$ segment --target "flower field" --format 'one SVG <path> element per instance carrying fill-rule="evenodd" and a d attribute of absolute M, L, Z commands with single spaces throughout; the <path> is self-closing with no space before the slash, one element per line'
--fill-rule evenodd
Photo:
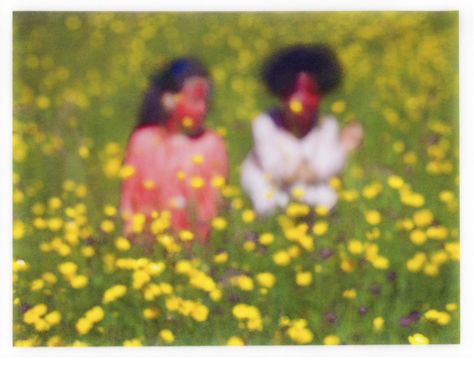
<path fill-rule="evenodd" d="M 20 13 L 14 15 L 13 232 L 14 346 L 267 345 L 318 344 L 432 344 L 460 342 L 459 282 L 458 17 L 456 12 L 221 13 Z M 206 122 L 223 136 L 228 147 L 231 175 L 228 184 L 221 179 L 212 181 L 225 200 L 221 215 L 212 221 L 212 237 L 207 245 L 199 245 L 191 231 L 169 232 L 169 213 L 157 212 L 152 228 L 156 241 L 152 249 L 132 244 L 122 236 L 122 222 L 117 210 L 120 184 L 131 172 L 121 161 L 151 72 L 171 58 L 184 55 L 198 56 L 210 70 L 213 80 L 212 105 Z M 299 203 L 297 192 L 287 209 L 270 218 L 257 218 L 239 185 L 239 165 L 251 147 L 251 122 L 259 113 L 276 104 L 259 81 L 261 63 L 271 51 L 290 43 L 328 43 L 338 53 L 345 71 L 343 86 L 323 101 L 323 112 L 332 114 L 343 124 L 356 119 L 363 124 L 365 135 L 363 146 L 351 156 L 343 174 L 330 182 L 339 194 L 339 203 L 333 212 Z M 143 228 L 143 217 L 135 216 L 133 230 L 139 234 Z"/>

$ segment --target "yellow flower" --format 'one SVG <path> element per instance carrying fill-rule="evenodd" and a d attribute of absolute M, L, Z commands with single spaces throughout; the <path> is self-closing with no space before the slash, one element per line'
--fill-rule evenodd
<path fill-rule="evenodd" d="M 103 309 L 99 306 L 95 306 L 86 312 L 85 317 L 88 320 L 94 323 L 100 322 L 104 317 L 104 313 Z"/>
<path fill-rule="evenodd" d="M 249 291 L 253 290 L 254 286 L 252 278 L 249 277 L 245 275 L 241 275 L 236 277 L 235 278 L 235 283 L 241 290 L 245 291 Z"/>
<path fill-rule="evenodd" d="M 113 221 L 109 220 L 103 220 L 100 225 L 101 230 L 106 233 L 110 233 L 111 232 L 115 229 L 115 225 Z"/>
<path fill-rule="evenodd" d="M 215 217 L 212 221 L 211 223 L 213 228 L 218 231 L 222 231 L 223 230 L 227 227 L 227 221 L 222 217 Z"/>
<path fill-rule="evenodd" d="M 128 251 L 131 247 L 130 242 L 125 238 L 121 236 L 119 237 L 117 237 L 115 241 L 115 247 L 120 251 Z"/>
<path fill-rule="evenodd" d="M 429 339 L 420 333 L 416 333 L 408 337 L 408 340 L 410 344 L 415 345 L 422 345 L 429 344 Z"/>
<path fill-rule="evenodd" d="M 91 246 L 84 246 L 81 248 L 81 252 L 83 256 L 89 258 L 94 256 L 95 255 L 95 251 L 93 247 Z"/>
<path fill-rule="evenodd" d="M 297 271 L 295 280 L 297 285 L 303 287 L 310 285 L 312 281 L 312 273 L 310 272 L 298 272 Z"/>
<path fill-rule="evenodd" d="M 222 264 L 227 262 L 229 257 L 227 252 L 222 252 L 220 253 L 215 255 L 213 259 L 214 263 L 218 264 Z"/>
<path fill-rule="evenodd" d="M 310 211 L 310 209 L 307 205 L 300 203 L 290 203 L 287 208 L 286 210 L 286 214 L 290 217 L 303 217 L 308 215 Z"/>
<path fill-rule="evenodd" d="M 417 252 L 413 257 L 408 260 L 406 264 L 407 268 L 410 272 L 419 272 L 423 267 L 426 261 L 426 254 L 425 254 L 421 252 Z"/>
<path fill-rule="evenodd" d="M 426 242 L 427 238 L 427 235 L 423 231 L 416 229 L 417 230 L 413 230 L 410 234 L 410 239 L 412 243 L 418 246 L 422 245 Z"/>
<path fill-rule="evenodd" d="M 119 284 L 109 288 L 105 291 L 103 295 L 102 301 L 105 305 L 116 300 L 122 297 L 126 294 L 127 290 L 127 287 L 123 285 Z"/>
<path fill-rule="evenodd" d="M 432 213 L 430 210 L 426 209 L 422 209 L 415 212 L 413 216 L 413 220 L 415 224 L 419 227 L 423 227 L 427 226 L 431 224 L 434 218 Z"/>
<path fill-rule="evenodd" d="M 274 285 L 276 281 L 276 280 L 275 276 L 271 273 L 267 272 L 263 272 L 256 275 L 256 277 L 257 281 L 260 286 L 268 288 L 272 288 Z"/>
<path fill-rule="evenodd" d="M 175 339 L 175 338 L 171 330 L 167 329 L 163 329 L 165 330 L 161 330 L 159 334 L 160 339 L 164 341 L 166 343 L 172 343 Z"/>
<path fill-rule="evenodd" d="M 199 304 L 195 304 L 191 311 L 191 317 L 195 320 L 199 322 L 201 322 L 206 321 L 209 313 L 209 309 L 205 305 L 201 304 L 197 303 Z"/>
<path fill-rule="evenodd" d="M 199 154 L 196 154 L 192 156 L 192 162 L 197 165 L 199 165 L 203 163 L 204 162 L 204 158 L 203 155 Z"/>
<path fill-rule="evenodd" d="M 328 223 L 325 221 L 316 221 L 314 225 L 313 226 L 312 230 L 315 235 L 320 236 L 324 235 L 328 230 Z"/>
<path fill-rule="evenodd" d="M 288 265 L 291 259 L 291 258 L 287 252 L 282 250 L 275 253 L 272 258 L 276 265 L 280 266 L 284 266 Z"/>
<path fill-rule="evenodd" d="M 328 215 L 329 213 L 329 209 L 327 207 L 323 206 L 316 206 L 314 209 L 315 213 L 319 216 L 324 217 Z"/>
<path fill-rule="evenodd" d="M 323 344 L 326 345 L 338 345 L 340 344 L 340 340 L 338 336 L 334 335 L 327 335 L 323 340 Z"/>
<path fill-rule="evenodd" d="M 437 276 L 439 273 L 439 271 L 438 266 L 432 263 L 428 263 L 424 266 L 423 270 L 426 275 L 433 277 Z"/>
<path fill-rule="evenodd" d="M 141 341 L 140 339 L 136 338 L 134 339 L 126 340 L 123 342 L 123 346 L 128 347 L 137 347 L 142 346 Z"/>
<path fill-rule="evenodd" d="M 355 289 L 348 289 L 344 291 L 343 290 L 342 296 L 343 298 L 350 299 L 355 299 L 357 295 L 357 293 Z"/>
<path fill-rule="evenodd" d="M 143 315 L 145 319 L 151 320 L 156 319 L 159 315 L 159 311 L 155 308 L 145 308 L 143 312 Z"/>
<path fill-rule="evenodd" d="M 194 239 L 194 235 L 191 231 L 187 230 L 180 230 L 179 233 L 179 237 L 181 241 L 186 242 L 191 241 Z"/>
<path fill-rule="evenodd" d="M 72 262 L 65 262 L 58 265 L 58 269 L 61 274 L 66 277 L 69 277 L 75 274 L 78 268 L 76 264 Z"/>
<path fill-rule="evenodd" d="M 13 223 L 13 233 L 12 233 L 14 241 L 15 240 L 19 240 L 23 238 L 25 234 L 26 229 L 25 225 L 22 221 L 18 220 L 15 220 Z"/>
<path fill-rule="evenodd" d="M 244 342 L 241 338 L 236 336 L 233 336 L 229 338 L 226 343 L 227 346 L 244 346 Z"/>
<path fill-rule="evenodd" d="M 448 237 L 449 233 L 447 228 L 443 226 L 432 226 L 427 229 L 426 234 L 428 238 L 436 240 L 444 240 Z"/>
<path fill-rule="evenodd" d="M 362 242 L 358 241 L 360 240 L 351 239 L 348 243 L 348 251 L 353 254 L 360 254 L 363 252 L 364 248 Z"/>
<path fill-rule="evenodd" d="M 271 233 L 265 232 L 267 233 L 262 233 L 259 237 L 259 243 L 265 246 L 267 246 L 273 243 L 274 239 L 274 235 Z"/>
<path fill-rule="evenodd" d="M 301 101 L 293 99 L 291 100 L 290 101 L 289 106 L 290 110 L 294 113 L 299 113 L 302 111 L 303 107 Z"/>
<path fill-rule="evenodd" d="M 372 322 L 374 330 L 377 332 L 379 332 L 383 330 L 384 326 L 384 322 L 385 322 L 383 318 L 379 316 L 379 317 L 374 318 L 373 322 Z"/>
<path fill-rule="evenodd" d="M 449 303 L 447 304 L 446 304 L 445 308 L 447 309 L 445 310 L 452 311 L 450 312 L 457 310 L 457 304 L 455 303 Z"/>
<path fill-rule="evenodd" d="M 72 277 L 70 281 L 71 286 L 76 289 L 84 288 L 88 284 L 88 280 L 87 276 L 81 275 L 76 275 Z"/>
<path fill-rule="evenodd" d="M 204 186 L 204 182 L 205 183 L 203 178 L 197 176 L 193 176 L 195 177 L 192 177 L 190 182 L 190 186 L 195 189 L 200 189 Z"/>
<path fill-rule="evenodd" d="M 250 223 L 254 221 L 255 217 L 255 215 L 254 211 L 250 209 L 247 209 L 242 212 L 242 221 L 246 223 Z"/>
<path fill-rule="evenodd" d="M 211 181 L 212 186 L 216 188 L 222 188 L 225 184 L 225 178 L 222 176 L 216 175 L 218 176 L 214 176 Z"/>
<path fill-rule="evenodd" d="M 61 313 L 58 311 L 53 311 L 49 313 L 44 317 L 44 318 L 47 323 L 52 326 L 59 324 L 61 321 Z"/>
<path fill-rule="evenodd" d="M 397 190 L 403 187 L 404 183 L 403 179 L 399 176 L 395 175 L 392 175 L 388 177 L 387 182 L 390 187 Z"/>
<path fill-rule="evenodd" d="M 47 282 L 51 284 L 55 284 L 57 282 L 57 278 L 55 274 L 50 272 L 47 272 L 42 274 L 42 279 Z"/>
<path fill-rule="evenodd" d="M 365 213 L 365 218 L 367 222 L 368 223 L 372 225 L 376 225 L 380 223 L 381 219 L 381 217 L 380 213 L 376 210 L 370 210 L 366 212 Z"/>
<path fill-rule="evenodd" d="M 346 109 L 346 105 L 345 101 L 341 100 L 337 100 L 339 101 L 335 101 L 331 106 L 331 111 L 336 114 L 338 114 L 342 113 Z"/>
<path fill-rule="evenodd" d="M 250 252 L 255 250 L 256 246 L 256 243 L 250 240 L 246 240 L 243 244 L 243 248 L 246 252 Z"/>
<path fill-rule="evenodd" d="M 88 333 L 92 328 L 93 326 L 93 322 L 86 318 L 80 318 L 77 322 L 75 326 L 77 331 L 79 334 L 80 335 L 84 335 Z"/>
<path fill-rule="evenodd" d="M 307 328 L 306 327 L 306 321 L 304 320 L 299 320 L 303 322 L 304 323 L 293 323 L 291 327 L 288 328 L 287 333 L 290 338 L 295 342 L 298 344 L 305 344 L 310 343 L 313 339 L 314 336 L 312 332 Z"/>
<path fill-rule="evenodd" d="M 135 168 L 131 165 L 123 165 L 119 171 L 118 175 L 121 179 L 125 180 L 130 178 L 131 177 L 135 174 Z"/>
<path fill-rule="evenodd" d="M 133 280 L 132 284 L 133 288 L 137 289 L 141 289 L 143 286 L 149 282 L 151 278 L 149 274 L 145 271 L 141 270 L 135 270 L 132 276 Z"/>
<path fill-rule="evenodd" d="M 28 266 L 30 265 L 23 260 L 19 259 L 13 261 L 12 268 L 13 272 L 23 272 L 28 270 L 30 266 Z"/>

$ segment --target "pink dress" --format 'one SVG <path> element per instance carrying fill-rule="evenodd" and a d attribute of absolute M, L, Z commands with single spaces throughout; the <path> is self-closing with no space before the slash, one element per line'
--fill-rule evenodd
<path fill-rule="evenodd" d="M 211 130 L 206 130 L 201 136 L 193 138 L 180 133 L 169 133 L 163 127 L 152 125 L 136 129 L 130 139 L 125 158 L 125 164 L 134 167 L 134 174 L 123 182 L 121 194 L 120 210 L 125 219 L 125 235 L 131 235 L 131 215 L 138 213 L 143 213 L 149 221 L 153 212 L 159 212 L 167 209 L 171 214 L 171 227 L 175 230 L 187 229 L 193 231 L 200 240 L 206 240 L 210 230 L 210 222 L 218 213 L 221 197 L 215 180 L 227 180 L 228 168 L 226 147 L 221 137 Z"/>

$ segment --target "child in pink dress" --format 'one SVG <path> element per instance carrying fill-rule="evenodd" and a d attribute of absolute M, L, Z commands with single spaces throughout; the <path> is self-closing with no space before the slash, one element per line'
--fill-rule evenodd
<path fill-rule="evenodd" d="M 150 234 L 149 225 L 154 216 L 165 211 L 170 213 L 171 228 L 176 231 L 185 229 L 192 231 L 202 242 L 207 239 L 210 229 L 210 222 L 218 213 L 220 202 L 219 183 L 214 182 L 226 180 L 228 172 L 226 147 L 222 138 L 215 132 L 205 128 L 203 123 L 208 111 L 210 89 L 211 85 L 208 73 L 198 61 L 189 58 L 174 60 L 160 73 L 153 78 L 144 100 L 139 123 L 131 135 L 125 158 L 125 164 L 132 167 L 131 176 L 123 181 L 121 193 L 120 210 L 124 220 L 125 235 L 130 238 L 137 235 L 146 236 Z M 145 233 L 133 233 L 133 218 L 138 215 L 145 216 Z"/>
<path fill-rule="evenodd" d="M 337 201 L 337 194 L 328 182 L 330 178 L 338 174 L 344 167 L 347 154 L 359 146 L 363 135 L 362 126 L 357 123 L 350 124 L 340 131 L 336 118 L 318 115 L 321 98 L 336 87 L 341 80 L 342 72 L 340 65 L 335 55 L 329 48 L 319 45 L 307 46 L 303 45 L 286 48 L 275 53 L 265 64 L 263 78 L 268 88 L 280 101 L 279 107 L 267 113 L 260 114 L 255 120 L 252 127 L 254 142 L 254 147 L 241 166 L 241 185 L 249 196 L 257 215 L 270 215 L 278 208 L 283 208 L 293 199 L 302 201 L 310 206 L 322 206 L 330 209 L 334 207 Z"/>

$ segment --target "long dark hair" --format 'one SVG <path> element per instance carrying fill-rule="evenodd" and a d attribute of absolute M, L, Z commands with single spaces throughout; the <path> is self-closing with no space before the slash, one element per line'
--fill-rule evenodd
<path fill-rule="evenodd" d="M 143 102 L 140 110 L 137 128 L 147 125 L 160 125 L 166 118 L 167 114 L 161 103 L 161 98 L 164 92 L 178 92 L 182 89 L 186 79 L 192 77 L 201 77 L 209 79 L 209 73 L 200 61 L 195 58 L 190 57 L 174 59 L 166 65 L 162 70 L 156 73 L 151 77 L 149 86 L 144 96 Z"/>

